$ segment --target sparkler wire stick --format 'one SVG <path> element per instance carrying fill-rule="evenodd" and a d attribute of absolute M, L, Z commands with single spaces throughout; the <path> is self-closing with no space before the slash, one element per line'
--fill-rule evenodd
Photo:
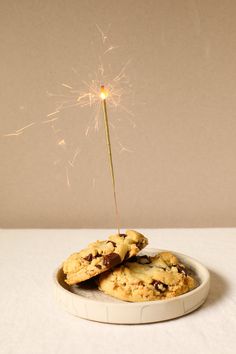
<path fill-rule="evenodd" d="M 109 125 L 106 100 L 108 93 L 105 89 L 103 85 L 102 84 L 101 89 L 100 97 L 102 100 L 103 113 L 105 129 L 107 146 L 108 149 L 109 161 L 111 176 L 112 180 L 113 192 L 115 206 L 116 218 L 118 233 L 119 235 L 120 233 L 120 229 L 119 224 L 120 226 L 118 207 L 116 192 L 115 176 L 113 163 L 112 154 L 111 143 Z"/>

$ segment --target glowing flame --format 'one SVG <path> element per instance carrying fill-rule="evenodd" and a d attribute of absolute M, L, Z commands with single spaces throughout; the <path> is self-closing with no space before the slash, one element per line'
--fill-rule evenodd
<path fill-rule="evenodd" d="M 100 97 L 103 101 L 104 100 L 108 97 L 108 92 L 105 88 L 103 84 L 101 87 L 100 93 Z"/>

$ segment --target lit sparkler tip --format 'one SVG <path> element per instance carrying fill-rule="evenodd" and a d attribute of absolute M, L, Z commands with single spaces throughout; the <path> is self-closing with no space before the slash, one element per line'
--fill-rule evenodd
<path fill-rule="evenodd" d="M 104 85 L 101 85 L 100 96 L 101 99 L 104 100 L 108 97 L 108 91 L 106 90 Z"/>

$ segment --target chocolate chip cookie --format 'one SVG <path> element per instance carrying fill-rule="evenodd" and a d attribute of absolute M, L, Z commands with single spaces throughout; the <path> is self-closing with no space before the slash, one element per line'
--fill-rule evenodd
<path fill-rule="evenodd" d="M 168 299 L 183 294 L 193 289 L 197 285 L 195 280 L 189 273 L 185 266 L 179 262 L 176 256 L 169 252 L 162 252 L 153 257 L 145 256 L 136 256 L 126 261 L 121 265 L 99 276 L 99 289 L 107 294 L 122 300 L 134 302 Z"/>
<path fill-rule="evenodd" d="M 72 285 L 84 281 L 104 272 L 119 264 L 124 260 L 136 255 L 139 251 L 145 247 L 148 243 L 147 239 L 141 234 L 132 230 L 127 230 L 125 234 L 118 234 L 110 236 L 107 241 L 97 241 L 91 244 L 86 248 L 77 253 L 72 254 L 63 264 L 63 271 L 66 275 L 66 284 Z"/>

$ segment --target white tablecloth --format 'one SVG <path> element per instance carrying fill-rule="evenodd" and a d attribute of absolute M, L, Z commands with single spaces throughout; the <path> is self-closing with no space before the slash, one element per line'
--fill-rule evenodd
<path fill-rule="evenodd" d="M 0 354 L 86 354 L 90 353 L 99 354 L 155 354 L 169 353 L 180 354 L 186 353 L 207 354 L 221 354 L 236 353 L 236 229 L 186 229 L 158 230 L 140 230 L 149 237 L 150 247 L 173 250 L 192 256 L 207 266 L 211 273 L 211 288 L 209 296 L 205 304 L 198 310 L 184 317 L 160 323 L 141 325 L 112 325 L 87 321 L 70 315 L 54 302 L 53 291 L 52 274 L 54 270 L 68 255 L 84 246 L 89 242 L 107 237 L 109 230 L 0 230 Z"/>

